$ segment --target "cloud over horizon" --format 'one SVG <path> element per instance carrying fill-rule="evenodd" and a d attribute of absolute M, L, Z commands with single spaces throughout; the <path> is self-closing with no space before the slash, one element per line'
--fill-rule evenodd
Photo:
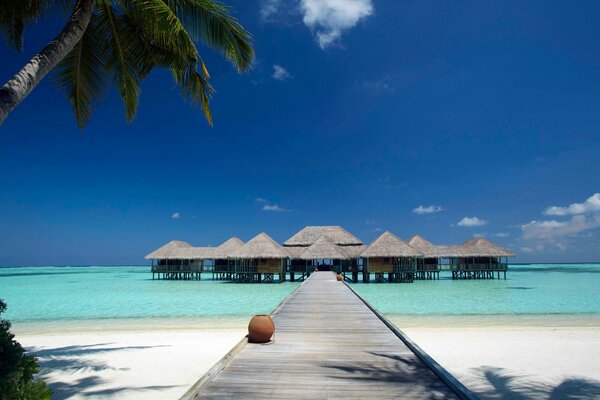
<path fill-rule="evenodd" d="M 556 216 L 563 216 L 572 215 L 583 214 L 591 212 L 600 212 L 600 193 L 595 193 L 587 199 L 582 203 L 574 203 L 569 205 L 565 207 L 555 206 L 548 207 L 544 212 L 545 215 Z"/>
<path fill-rule="evenodd" d="M 532 253 L 546 251 L 550 248 L 563 251 L 573 244 L 574 238 L 589 230 L 600 228 L 600 193 L 595 193 L 583 202 L 579 203 L 573 203 L 567 206 L 549 206 L 541 213 L 545 215 L 559 217 L 570 217 L 562 220 L 558 219 L 542 220 L 533 220 L 527 223 L 521 225 L 522 238 L 526 244 L 521 249 L 528 253 Z"/>

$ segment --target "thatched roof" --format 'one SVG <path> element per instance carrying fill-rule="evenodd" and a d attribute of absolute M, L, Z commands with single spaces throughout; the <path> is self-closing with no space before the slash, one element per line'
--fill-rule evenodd
<path fill-rule="evenodd" d="M 231 258 L 244 259 L 269 258 L 287 258 L 290 256 L 283 247 L 276 242 L 269 236 L 263 232 L 253 238 L 242 246 L 231 255 Z"/>
<path fill-rule="evenodd" d="M 145 259 L 161 259 L 168 258 L 178 250 L 184 248 L 191 248 L 192 246 L 188 242 L 182 241 L 174 240 L 145 256 Z"/>
<path fill-rule="evenodd" d="M 368 246 L 362 245 L 355 245 L 351 246 L 338 246 L 338 248 L 342 251 L 347 254 L 350 259 L 355 259 L 360 258 L 361 254 L 366 248 Z"/>
<path fill-rule="evenodd" d="M 340 226 L 307 226 L 283 243 L 284 246 L 309 246 L 316 242 L 321 236 L 327 236 L 334 244 L 341 245 L 359 245 L 363 244 L 362 241 L 350 233 Z"/>
<path fill-rule="evenodd" d="M 387 230 L 377 238 L 362 252 L 361 257 L 415 257 L 422 256 L 421 253 L 413 248 L 396 236 Z"/>
<path fill-rule="evenodd" d="M 429 247 L 434 245 L 419 235 L 414 235 L 410 240 L 409 238 L 408 244 L 412 247 L 418 250 L 422 247 Z"/>
<path fill-rule="evenodd" d="M 230 257 L 239 249 L 244 245 L 243 241 L 236 237 L 232 237 L 213 250 L 212 255 L 214 259 L 225 259 Z"/>
<path fill-rule="evenodd" d="M 307 260 L 322 259 L 349 259 L 349 256 L 338 246 L 330 239 L 326 236 L 321 236 L 310 246 L 306 248 L 304 252 L 298 257 L 301 259 Z"/>
<path fill-rule="evenodd" d="M 467 251 L 471 252 L 473 257 L 481 256 L 486 257 L 514 257 L 515 254 L 504 248 L 482 237 L 471 239 L 464 242 L 463 246 Z"/>
<path fill-rule="evenodd" d="M 309 247 L 305 246 L 299 246 L 291 247 L 285 246 L 284 248 L 286 251 L 290 256 L 290 258 L 295 259 L 299 259 L 299 256 Z"/>
<path fill-rule="evenodd" d="M 418 235 L 410 239 L 409 244 L 414 248 L 421 252 L 425 258 L 454 258 L 477 257 L 514 257 L 513 253 L 490 241 L 484 238 L 476 238 L 465 241 L 463 245 L 438 246 L 432 244 Z"/>

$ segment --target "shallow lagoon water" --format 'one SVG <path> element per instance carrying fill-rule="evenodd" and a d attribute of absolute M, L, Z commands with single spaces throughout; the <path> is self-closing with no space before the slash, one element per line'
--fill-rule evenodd
<path fill-rule="evenodd" d="M 297 287 L 299 283 L 267 284 L 238 284 L 221 281 L 212 281 L 207 273 L 202 281 L 153 281 L 148 267 L 133 267 L 96 266 L 92 267 L 0 267 L 0 295 L 8 304 L 7 318 L 16 323 L 116 319 L 126 320 L 152 318 L 156 320 L 227 317 L 235 318 L 270 312 Z M 417 281 L 411 284 L 352 284 L 361 295 L 381 312 L 390 315 L 436 316 L 515 315 L 595 315 L 600 313 L 600 264 L 539 264 L 535 265 L 511 265 L 507 280 L 484 280 L 452 281 L 445 271 L 439 281 Z"/>
<path fill-rule="evenodd" d="M 268 284 L 261 285 L 245 284 L 236 284 L 224 281 L 213 281 L 210 274 L 205 274 L 202 281 L 153 281 L 148 267 L 132 267 L 96 266 L 90 267 L 38 267 L 0 268 L 0 296 L 9 304 L 6 317 L 14 322 L 37 321 L 152 318 L 184 318 L 189 317 L 244 316 L 271 312 L 299 283 Z"/>
<path fill-rule="evenodd" d="M 411 284 L 353 284 L 354 289 L 383 314 L 422 315 L 513 315 L 600 314 L 600 264 L 539 264 L 527 265 L 510 265 L 506 280 L 451 280 L 448 272 L 442 273 L 442 278 L 438 281 L 416 281 Z"/>

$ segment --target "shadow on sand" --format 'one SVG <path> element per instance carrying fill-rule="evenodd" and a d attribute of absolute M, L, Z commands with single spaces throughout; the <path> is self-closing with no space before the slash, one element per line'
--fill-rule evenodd
<path fill-rule="evenodd" d="M 600 399 L 600 382 L 581 378 L 569 378 L 564 380 L 557 385 L 536 381 L 529 376 L 513 374 L 502 368 L 484 366 L 470 371 L 477 377 L 482 377 L 482 384 L 472 386 L 471 388 L 483 399 L 506 400 L 535 400 L 539 399 L 556 400 L 585 399 Z"/>
<path fill-rule="evenodd" d="M 499 400 L 555 400 L 600 399 L 600 382 L 581 378 L 568 378 L 557 384 L 546 383 L 537 381 L 531 377 L 524 375 L 511 374 L 506 369 L 485 366 L 471 370 L 472 376 L 476 377 L 475 382 L 469 382 L 463 381 L 470 389 L 482 399 Z M 343 371 L 352 374 L 348 377 L 343 377 L 336 375 L 329 376 L 336 379 L 350 379 L 354 381 L 378 381 L 380 387 L 388 385 L 402 385 L 409 395 L 420 398 L 439 398 L 445 386 L 412 354 L 401 355 L 370 352 L 378 358 L 371 362 L 358 363 L 354 364 L 342 363 L 338 364 L 328 363 L 322 366 L 335 370 Z"/>
<path fill-rule="evenodd" d="M 66 399 L 76 394 L 80 397 L 94 397 L 99 398 L 129 391 L 151 391 L 172 388 L 176 385 L 166 386 L 155 385 L 138 387 L 128 386 L 105 388 L 98 388 L 107 382 L 101 377 L 99 373 L 106 370 L 119 371 L 126 371 L 128 368 L 117 368 L 105 362 L 92 360 L 88 356 L 97 354 L 121 351 L 140 350 L 157 347 L 169 347 L 164 345 L 158 346 L 137 346 L 123 347 L 111 346 L 111 343 L 99 343 L 90 345 L 79 345 L 51 348 L 39 348 L 33 347 L 26 349 L 38 358 L 40 369 L 39 377 L 48 381 L 48 385 L 53 391 L 53 399 Z M 52 372 L 58 370 L 66 374 L 83 373 L 88 375 L 76 380 L 64 381 L 49 379 Z"/>

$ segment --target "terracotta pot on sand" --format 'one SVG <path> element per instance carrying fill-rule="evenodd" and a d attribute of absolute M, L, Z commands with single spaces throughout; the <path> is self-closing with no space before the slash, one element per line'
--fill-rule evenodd
<path fill-rule="evenodd" d="M 344 279 L 342 274 L 337 274 L 336 277 L 337 281 L 343 281 L 343 279 Z"/>

